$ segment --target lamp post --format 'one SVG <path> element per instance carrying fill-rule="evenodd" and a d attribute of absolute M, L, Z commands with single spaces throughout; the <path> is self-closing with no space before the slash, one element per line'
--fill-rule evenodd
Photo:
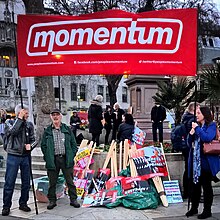
<path fill-rule="evenodd" d="M 78 93 L 77 97 L 78 105 L 78 110 L 80 110 L 80 95 Z"/>

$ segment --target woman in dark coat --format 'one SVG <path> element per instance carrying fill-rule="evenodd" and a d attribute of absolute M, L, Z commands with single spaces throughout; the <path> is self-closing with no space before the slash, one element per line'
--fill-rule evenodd
<path fill-rule="evenodd" d="M 100 135 L 102 132 L 103 127 L 102 123 L 103 117 L 102 104 L 103 98 L 101 95 L 97 95 L 94 100 L 91 101 L 91 104 L 88 111 L 89 129 L 89 133 L 93 134 L 92 135 L 92 141 L 97 143 L 96 144 L 98 147 L 99 145 L 99 139 Z"/>
<path fill-rule="evenodd" d="M 197 108 L 196 115 L 198 124 L 192 121 L 192 128 L 189 134 L 188 139 L 188 145 L 190 146 L 189 161 L 189 176 L 192 180 L 192 188 L 190 193 L 192 205 L 190 210 L 186 214 L 187 217 L 192 216 L 198 213 L 199 202 L 201 195 L 201 188 L 203 188 L 204 202 L 204 206 L 203 211 L 199 216 L 198 214 L 198 219 L 204 219 L 208 218 L 212 216 L 211 208 L 213 201 L 213 197 L 212 180 L 217 180 L 216 174 L 220 171 L 219 155 L 204 154 L 203 149 L 203 144 L 208 143 L 215 139 L 216 133 L 216 124 L 212 120 L 212 115 L 210 109 L 206 106 Z M 192 145 L 193 137 L 195 137 L 194 144 L 194 148 Z"/>
<path fill-rule="evenodd" d="M 123 123 L 119 125 L 118 133 L 117 137 L 118 141 L 124 141 L 125 139 L 132 140 L 132 135 L 134 131 L 134 120 L 132 115 L 130 114 L 124 114 L 122 118 L 123 118 Z"/>

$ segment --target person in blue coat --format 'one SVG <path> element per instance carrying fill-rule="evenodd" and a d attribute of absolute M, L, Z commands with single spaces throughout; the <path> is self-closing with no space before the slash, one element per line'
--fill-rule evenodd
<path fill-rule="evenodd" d="M 217 155 L 212 155 L 204 154 L 203 149 L 203 144 L 208 143 L 215 139 L 216 135 L 216 131 L 217 127 L 215 122 L 213 122 L 212 115 L 210 109 L 206 106 L 197 108 L 196 115 L 197 120 L 198 124 L 192 121 L 192 128 L 188 136 L 188 144 L 190 148 L 188 169 L 189 171 L 189 177 L 192 181 L 191 194 L 191 201 L 192 203 L 191 208 L 186 214 L 187 217 L 192 216 L 197 214 L 201 195 L 201 188 L 203 188 L 204 202 L 203 212 L 199 216 L 198 214 L 198 219 L 204 219 L 208 218 L 212 216 L 211 208 L 213 201 L 213 191 L 211 181 L 217 179 L 216 176 L 220 169 L 219 156 Z"/>

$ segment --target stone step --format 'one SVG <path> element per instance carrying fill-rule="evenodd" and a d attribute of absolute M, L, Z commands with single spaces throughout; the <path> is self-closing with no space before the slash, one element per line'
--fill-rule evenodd
<path fill-rule="evenodd" d="M 45 162 L 43 161 L 33 161 L 32 159 L 32 169 L 37 170 L 45 170 Z M 4 162 L 2 164 L 2 168 L 6 168 L 6 160 L 5 159 L 1 162 Z"/>
<path fill-rule="evenodd" d="M 34 178 L 38 178 L 44 176 L 48 175 L 47 174 L 46 170 L 32 170 L 32 173 Z M 0 177 L 4 177 L 5 175 L 5 168 L 0 168 Z M 17 178 L 20 178 L 20 171 L 19 169 Z"/>

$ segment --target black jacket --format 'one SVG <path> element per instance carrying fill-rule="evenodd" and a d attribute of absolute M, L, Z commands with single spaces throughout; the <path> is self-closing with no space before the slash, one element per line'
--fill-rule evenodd
<path fill-rule="evenodd" d="M 125 113 L 125 111 L 124 110 L 119 108 L 116 112 L 116 110 L 112 113 L 113 125 L 114 126 L 116 127 L 114 128 L 118 128 L 118 127 L 122 122 L 122 115 L 126 114 Z M 116 118 L 116 114 L 117 112 L 117 116 Z"/>
<path fill-rule="evenodd" d="M 132 140 L 132 135 L 134 131 L 134 125 L 129 124 L 125 123 L 123 123 L 119 125 L 118 133 L 117 138 L 120 141 L 124 141 L 126 139 Z"/>
<path fill-rule="evenodd" d="M 91 104 L 88 111 L 89 128 L 89 133 L 97 134 L 101 134 L 102 132 L 103 126 L 101 120 L 103 119 L 102 112 L 103 114 L 102 107 L 100 106 L 95 104 Z"/>
<path fill-rule="evenodd" d="M 29 144 L 34 145 L 35 141 L 34 132 L 34 127 L 32 123 L 30 122 L 25 121 L 21 119 L 17 118 L 14 122 L 13 126 L 6 126 L 5 128 L 5 132 L 8 136 L 7 152 L 10 154 L 16 155 L 20 156 L 28 154 L 28 153 L 25 148 L 25 144 Z"/>
<path fill-rule="evenodd" d="M 162 122 L 166 119 L 166 109 L 162 106 L 160 105 L 158 108 L 156 105 L 152 108 L 151 113 L 151 121 L 155 123 Z"/>
<path fill-rule="evenodd" d="M 78 124 L 78 126 L 81 122 L 80 118 L 78 117 L 80 116 L 73 116 L 73 114 L 70 118 L 70 125 L 72 126 L 74 124 Z"/>
<path fill-rule="evenodd" d="M 187 112 L 183 114 L 182 119 L 182 123 L 185 124 L 186 128 L 187 134 L 189 133 L 192 127 L 192 122 L 193 122 L 195 117 L 193 116 L 195 115 L 188 112 Z"/>
<path fill-rule="evenodd" d="M 105 125 L 105 129 L 112 129 L 112 114 L 111 113 L 107 111 L 107 112 L 104 113 Z"/>

